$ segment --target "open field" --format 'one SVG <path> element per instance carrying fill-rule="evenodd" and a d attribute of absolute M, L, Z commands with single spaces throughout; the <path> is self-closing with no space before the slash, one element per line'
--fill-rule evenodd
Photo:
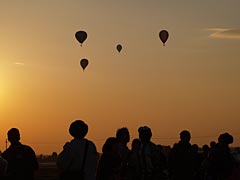
<path fill-rule="evenodd" d="M 38 180 L 55 180 L 59 179 L 58 176 L 58 172 L 56 167 L 56 163 L 54 162 L 41 162 L 43 163 L 39 163 L 40 168 L 39 169 L 36 173 L 35 179 Z"/>
<path fill-rule="evenodd" d="M 39 164 L 40 168 L 39 169 L 36 173 L 35 178 L 35 180 L 57 180 L 59 179 L 58 174 L 57 168 L 56 166 L 56 162 L 40 162 Z M 240 154 L 238 153 L 234 154 L 233 153 L 233 157 L 240 163 Z"/>

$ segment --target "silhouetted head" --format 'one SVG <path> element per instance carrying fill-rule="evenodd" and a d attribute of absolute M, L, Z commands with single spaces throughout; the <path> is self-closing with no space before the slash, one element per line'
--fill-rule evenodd
<path fill-rule="evenodd" d="M 146 126 L 142 127 L 141 127 L 138 129 L 139 135 L 140 140 L 144 143 L 149 142 L 152 136 L 152 133 L 150 128 Z"/>
<path fill-rule="evenodd" d="M 175 142 L 172 148 L 173 149 L 175 149 L 176 148 L 178 144 L 176 143 Z"/>
<path fill-rule="evenodd" d="M 189 131 L 185 130 L 183 130 L 180 134 L 180 138 L 182 142 L 186 142 L 186 143 L 190 141 L 191 137 L 191 135 Z"/>
<path fill-rule="evenodd" d="M 210 150 L 210 147 L 206 144 L 202 146 L 203 152 L 204 154 L 208 154 Z"/>
<path fill-rule="evenodd" d="M 119 148 L 118 146 L 119 142 L 117 138 L 113 137 L 109 137 L 104 144 L 102 148 L 102 152 L 105 153 L 107 153 L 112 152 L 117 153 L 119 152 Z"/>
<path fill-rule="evenodd" d="M 156 146 L 159 151 L 162 151 L 163 150 L 163 146 L 161 144 L 157 144 Z"/>
<path fill-rule="evenodd" d="M 198 145 L 197 144 L 193 144 L 192 147 L 192 151 L 195 153 L 197 153 L 199 149 Z"/>
<path fill-rule="evenodd" d="M 211 141 L 210 144 L 210 148 L 214 148 L 216 146 L 216 142 L 215 141 Z"/>
<path fill-rule="evenodd" d="M 137 152 L 135 151 L 139 152 L 141 149 L 141 143 L 140 139 L 137 138 L 133 140 L 132 143 L 132 151 L 133 151 Z"/>
<path fill-rule="evenodd" d="M 123 144 L 127 144 L 130 140 L 130 135 L 128 129 L 125 127 L 118 129 L 116 133 L 116 137 L 119 141 L 119 142 Z"/>
<path fill-rule="evenodd" d="M 8 134 L 8 139 L 11 144 L 14 144 L 20 141 L 20 133 L 18 129 L 16 128 L 12 128 L 8 131 L 7 136 Z"/>
<path fill-rule="evenodd" d="M 228 133 L 223 133 L 225 134 L 221 134 L 218 139 L 218 142 L 225 145 L 229 145 L 229 144 L 233 143 L 233 136 L 232 136 Z"/>
<path fill-rule="evenodd" d="M 77 120 L 73 122 L 72 122 L 69 128 L 69 132 L 74 138 L 81 139 L 85 137 L 88 131 L 88 125 L 84 123 L 85 122 L 81 120 Z"/>

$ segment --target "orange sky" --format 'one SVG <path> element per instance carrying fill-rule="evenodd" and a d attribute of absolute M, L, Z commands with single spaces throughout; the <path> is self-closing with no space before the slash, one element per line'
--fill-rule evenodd
<path fill-rule="evenodd" d="M 191 131 L 193 137 L 192 142 L 201 145 L 217 139 L 219 133 L 230 132 L 235 138 L 233 146 L 240 146 L 240 60 L 240 43 L 239 10 L 240 2 L 236 0 L 212 2 L 173 1 L 169 2 L 158 0 L 131 2 L 127 0 L 119 1 L 61 1 L 53 0 L 27 1 L 2 1 L 0 9 L 1 24 L 0 35 L 0 149 L 4 150 L 7 131 L 12 127 L 19 127 L 23 143 L 31 145 L 37 153 L 50 153 L 54 151 L 60 152 L 64 143 L 72 138 L 68 134 L 68 126 L 74 119 L 84 119 L 90 128 L 87 137 L 95 142 L 99 151 L 105 139 L 110 136 L 114 136 L 117 129 L 124 126 L 128 127 L 132 138 L 136 138 L 138 126 L 149 125 L 153 132 L 153 141 L 166 145 L 171 145 L 178 140 L 178 134 L 183 128 Z M 88 32 L 88 37 L 81 48 L 74 36 L 75 31 L 84 30 Z M 164 48 L 157 34 L 163 29 L 167 29 L 171 35 Z M 78 63 L 81 58 L 89 59 L 89 64 L 84 73 Z M 123 49 L 119 54 L 115 48 L 118 43 L 122 43 Z"/>

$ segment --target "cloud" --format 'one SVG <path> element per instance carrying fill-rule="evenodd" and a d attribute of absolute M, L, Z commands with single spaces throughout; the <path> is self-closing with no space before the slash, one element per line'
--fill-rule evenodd
<path fill-rule="evenodd" d="M 213 38 L 224 39 L 239 39 L 240 41 L 240 29 L 232 29 L 216 28 L 210 28 L 206 30 L 211 31 L 212 31 L 212 32 L 209 37 Z"/>
<path fill-rule="evenodd" d="M 13 64 L 21 66 L 22 66 L 26 65 L 22 62 L 14 62 Z"/>

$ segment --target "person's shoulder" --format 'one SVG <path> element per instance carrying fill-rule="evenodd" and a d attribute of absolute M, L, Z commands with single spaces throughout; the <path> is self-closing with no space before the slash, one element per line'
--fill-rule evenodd
<path fill-rule="evenodd" d="M 154 143 L 150 141 L 149 144 L 150 147 L 154 149 L 157 149 L 157 145 Z"/>
<path fill-rule="evenodd" d="M 89 146 L 93 146 L 96 147 L 94 142 L 90 140 L 86 139 L 85 139 L 87 142 Z"/>
<path fill-rule="evenodd" d="M 180 150 L 181 152 L 182 146 L 180 142 L 174 144 L 172 149 L 172 153 L 176 154 L 176 152 L 177 154 Z"/>
<path fill-rule="evenodd" d="M 8 164 L 7 160 L 3 159 L 5 158 L 0 157 L 0 165 L 3 165 L 1 166 L 6 165 Z"/>
<path fill-rule="evenodd" d="M 86 142 L 87 144 L 88 142 L 88 147 L 95 150 L 96 152 L 96 146 L 93 141 L 86 139 L 85 138 Z"/>
<path fill-rule="evenodd" d="M 7 148 L 6 150 L 2 152 L 1 156 L 3 157 L 7 154 L 9 150 Z M 0 156 L 0 158 L 1 158 L 1 157 Z"/>
<path fill-rule="evenodd" d="M 26 149 L 32 149 L 32 147 L 28 145 L 22 144 L 21 145 L 22 147 Z"/>
<path fill-rule="evenodd" d="M 28 145 L 23 144 L 21 145 L 22 149 L 23 149 L 28 152 L 31 152 L 35 153 L 32 147 Z"/>
<path fill-rule="evenodd" d="M 2 154 L 2 158 L 5 159 L 9 156 L 12 152 L 10 148 L 7 148 Z"/>

